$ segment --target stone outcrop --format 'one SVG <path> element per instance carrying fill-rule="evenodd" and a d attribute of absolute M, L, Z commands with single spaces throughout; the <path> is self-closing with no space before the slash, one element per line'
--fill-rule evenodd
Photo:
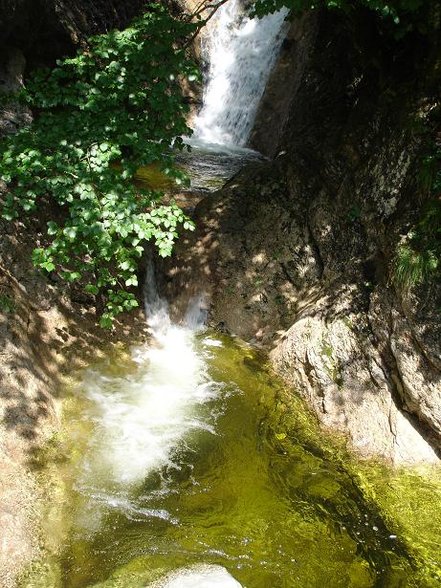
<path fill-rule="evenodd" d="M 324 425 L 345 434 L 353 448 L 363 456 L 380 455 L 398 464 L 438 460 L 441 450 L 441 360 L 440 285 L 433 283 L 403 293 L 393 282 L 393 259 L 398 241 L 417 217 L 424 196 L 419 194 L 416 178 L 421 150 L 421 132 L 415 132 L 416 124 L 434 130 L 426 115 L 436 104 L 436 89 L 439 83 L 439 44 L 415 33 L 398 42 L 387 36 L 370 14 L 361 13 L 349 19 L 338 14 L 318 13 L 295 22 L 267 91 L 252 138 L 252 145 L 276 160 L 252 165 L 244 170 L 219 193 L 202 201 L 196 210 L 197 234 L 180 245 L 173 260 L 169 263 L 163 287 L 178 313 L 197 290 L 205 290 L 211 306 L 211 323 L 268 349 L 275 367 L 285 380 L 306 398 Z"/>
<path fill-rule="evenodd" d="M 25 58 L 21 50 L 12 48 L 3 51 L 0 63 L 0 94 L 10 94 L 19 91 L 23 84 L 23 79 L 26 62 Z M 32 120 L 31 112 L 25 106 L 13 102 L 9 102 L 0 107 L 0 136 L 16 132 L 19 127 L 29 124 Z"/>
<path fill-rule="evenodd" d="M 113 0 L 101 0 L 97 1 L 87 0 L 0 0 L 0 39 L 3 48 L 12 46 L 20 49 L 32 66 L 48 64 L 52 61 L 61 57 L 66 53 L 70 53 L 75 49 L 75 45 L 85 40 L 88 36 L 106 32 L 115 28 L 124 28 L 146 5 L 145 0 L 131 0 L 124 2 Z"/>

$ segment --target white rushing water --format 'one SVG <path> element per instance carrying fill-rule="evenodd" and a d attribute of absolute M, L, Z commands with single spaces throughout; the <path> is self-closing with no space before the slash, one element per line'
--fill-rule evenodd
<path fill-rule="evenodd" d="M 284 22 L 288 10 L 284 10 L 260 19 L 249 19 L 244 15 L 243 0 L 231 0 L 221 7 L 209 24 L 203 46 L 203 51 L 209 64 L 209 70 L 203 98 L 203 107 L 196 120 L 192 144 L 199 145 L 245 146 L 250 135 L 259 103 L 264 91 L 267 81 L 280 49 L 286 30 Z"/>
<path fill-rule="evenodd" d="M 136 371 L 128 375 L 110 376 L 105 372 L 90 370 L 85 379 L 84 388 L 91 405 L 88 418 L 94 421 L 95 434 L 91 439 L 82 477 L 88 486 L 93 488 L 97 498 L 104 501 L 105 496 L 96 492 L 111 487 L 125 488 L 141 482 L 153 471 L 159 470 L 165 466 L 180 467 L 174 460 L 174 452 L 184 441 L 189 432 L 198 429 L 214 433 L 210 419 L 201 418 L 198 414 L 198 407 L 216 398 L 220 391 L 219 385 L 208 378 L 206 364 L 202 353 L 196 349 L 195 333 L 202 327 L 205 316 L 202 296 L 192 301 L 183 325 L 173 325 L 170 319 L 166 302 L 157 295 L 153 271 L 150 264 L 147 274 L 146 287 L 146 314 L 153 340 L 150 345 L 135 348 L 132 352 L 132 358 L 137 365 Z M 107 502 L 123 510 L 129 510 L 126 503 L 107 497 Z"/>
<path fill-rule="evenodd" d="M 116 511 L 130 521 L 145 522 L 154 519 L 161 519 L 172 525 L 179 525 L 179 520 L 164 509 L 147 508 L 148 496 L 136 497 L 136 488 L 153 472 L 159 472 L 165 467 L 180 469 L 179 458 L 175 454 L 191 431 L 201 430 L 214 435 L 215 416 L 199 413 L 199 408 L 219 396 L 223 387 L 208 377 L 204 351 L 220 344 L 217 340 L 206 337 L 202 341 L 202 352 L 196 348 L 196 334 L 202 328 L 206 315 L 203 296 L 196 297 L 190 304 L 183 325 L 176 325 L 171 322 L 166 301 L 159 297 L 156 287 L 153 264 L 148 262 L 145 291 L 147 320 L 154 342 L 149 346 L 135 348 L 131 355 L 139 368 L 128 376 L 110 376 L 97 370 L 89 371 L 84 383 L 85 392 L 91 403 L 90 411 L 85 417 L 94 421 L 94 427 L 77 489 L 88 498 L 82 509 L 78 509 L 76 522 L 82 530 L 93 534 L 101 529 L 105 512 Z M 240 584 L 222 566 L 201 564 L 190 568 L 181 568 L 153 584 L 150 588 L 242 588 Z"/>

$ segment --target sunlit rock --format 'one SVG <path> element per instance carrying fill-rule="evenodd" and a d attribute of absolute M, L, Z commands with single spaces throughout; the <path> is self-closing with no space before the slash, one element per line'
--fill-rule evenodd
<path fill-rule="evenodd" d="M 182 569 L 169 576 L 164 580 L 154 584 L 151 588 L 237 588 L 241 588 L 241 584 L 232 577 L 225 568 L 215 565 L 202 565 L 197 567 Z"/>

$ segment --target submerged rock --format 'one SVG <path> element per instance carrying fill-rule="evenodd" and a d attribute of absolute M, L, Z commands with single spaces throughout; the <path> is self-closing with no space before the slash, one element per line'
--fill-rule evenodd
<path fill-rule="evenodd" d="M 232 577 L 225 568 L 217 565 L 202 565 L 189 568 L 181 569 L 167 577 L 166 579 L 152 585 L 151 588 L 237 588 L 241 588 L 241 584 Z"/>

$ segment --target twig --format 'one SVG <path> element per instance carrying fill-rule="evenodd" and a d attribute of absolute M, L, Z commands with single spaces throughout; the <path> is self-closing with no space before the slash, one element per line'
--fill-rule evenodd
<path fill-rule="evenodd" d="M 215 5 L 211 5 L 210 0 L 204 0 L 198 6 L 195 11 L 189 16 L 193 19 L 199 16 L 204 12 L 210 8 L 212 9 L 208 17 L 203 21 L 207 23 L 222 5 L 230 0 L 219 0 Z"/>
<path fill-rule="evenodd" d="M 203 13 L 210 8 L 212 9 L 204 19 L 199 21 L 198 26 L 195 32 L 188 41 L 186 45 L 187 46 L 191 45 L 200 32 L 201 29 L 212 19 L 219 9 L 222 6 L 230 0 L 220 0 L 214 5 L 210 5 L 210 0 L 204 0 L 196 9 L 190 16 L 190 20 L 197 18 Z"/>

